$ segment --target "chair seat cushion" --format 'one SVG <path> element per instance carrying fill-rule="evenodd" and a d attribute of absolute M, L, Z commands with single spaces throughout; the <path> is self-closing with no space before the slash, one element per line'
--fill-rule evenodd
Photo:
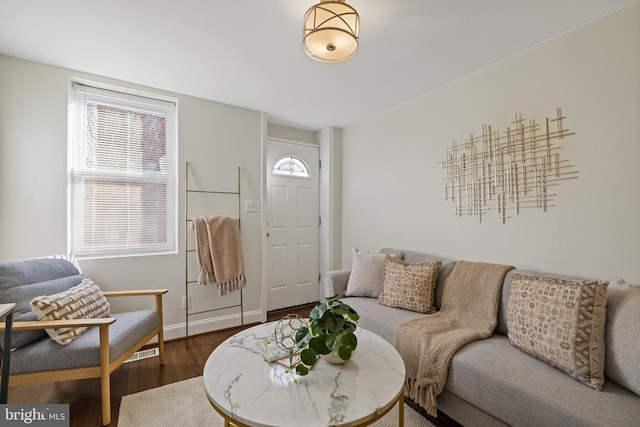
<path fill-rule="evenodd" d="M 10 370 L 13 375 L 35 372 L 100 366 L 99 327 L 93 327 L 64 347 L 46 337 L 14 351 L 12 355 Z M 114 361 L 149 333 L 160 326 L 159 313 L 155 310 L 142 310 L 138 311 L 115 314 L 111 316 L 117 319 L 109 328 L 110 350 L 110 362 Z"/>

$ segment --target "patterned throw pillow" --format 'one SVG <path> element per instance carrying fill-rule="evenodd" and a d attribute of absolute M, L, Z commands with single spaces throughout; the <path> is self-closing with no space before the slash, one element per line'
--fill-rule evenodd
<path fill-rule="evenodd" d="M 441 261 L 414 263 L 407 263 L 399 259 L 388 257 L 384 263 L 383 288 L 378 300 L 380 304 L 423 313 L 432 313 L 436 311 L 434 304 L 434 292 Z"/>
<path fill-rule="evenodd" d="M 561 370 L 577 380 L 597 390 L 601 389 L 604 383 L 605 335 L 607 291 L 608 282 L 585 280 L 574 280 L 556 277 L 544 277 L 516 272 L 513 277 L 507 308 L 508 337 L 512 345 L 529 354 Z"/>
<path fill-rule="evenodd" d="M 90 279 L 85 278 L 81 283 L 65 291 L 52 295 L 33 298 L 29 304 L 39 320 L 57 320 L 110 317 L 110 305 L 100 288 Z M 86 327 L 71 328 L 45 329 L 54 341 L 62 345 L 68 344 L 77 338 L 89 328 Z"/>
<path fill-rule="evenodd" d="M 384 260 L 390 256 L 402 259 L 404 254 L 401 252 L 390 254 L 376 253 L 372 253 L 352 248 L 352 269 L 347 284 L 345 292 L 345 296 L 350 297 L 369 297 L 378 298 L 382 290 L 383 278 Z"/>

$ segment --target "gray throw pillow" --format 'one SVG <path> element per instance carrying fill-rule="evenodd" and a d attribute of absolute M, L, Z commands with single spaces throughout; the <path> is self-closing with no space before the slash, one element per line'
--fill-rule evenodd
<path fill-rule="evenodd" d="M 367 297 L 378 298 L 382 290 L 383 282 L 384 261 L 387 256 L 392 256 L 401 260 L 404 253 L 400 252 L 392 254 L 373 253 L 359 250 L 356 248 L 352 248 L 352 268 L 345 292 L 345 296 L 350 297 Z"/>

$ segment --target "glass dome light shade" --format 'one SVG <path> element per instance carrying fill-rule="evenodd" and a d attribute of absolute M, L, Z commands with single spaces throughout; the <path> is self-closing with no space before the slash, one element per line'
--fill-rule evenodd
<path fill-rule="evenodd" d="M 349 60 L 356 54 L 358 46 L 358 37 L 360 24 L 359 16 L 356 10 L 342 0 L 322 0 L 321 2 L 311 7 L 307 12 L 304 19 L 303 44 L 303 49 L 308 56 L 317 61 L 327 63 L 339 63 Z"/>

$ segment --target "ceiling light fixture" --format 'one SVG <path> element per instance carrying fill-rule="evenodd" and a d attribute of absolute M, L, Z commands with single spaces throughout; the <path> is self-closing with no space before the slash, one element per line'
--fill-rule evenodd
<path fill-rule="evenodd" d="M 360 24 L 360 19 L 356 10 L 342 0 L 321 0 L 321 2 L 311 7 L 307 12 L 304 19 L 303 42 L 303 49 L 310 58 L 323 63 L 337 63 L 344 62 L 352 58 L 357 53 Z"/>

